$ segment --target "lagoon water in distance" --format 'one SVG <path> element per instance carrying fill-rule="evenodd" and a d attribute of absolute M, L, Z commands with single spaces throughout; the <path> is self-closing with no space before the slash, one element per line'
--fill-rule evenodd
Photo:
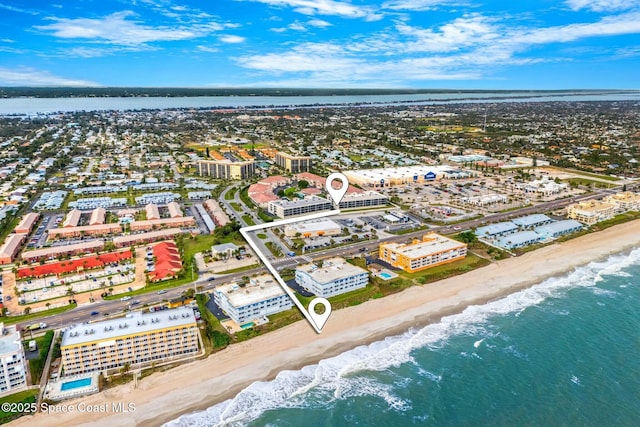
<path fill-rule="evenodd" d="M 246 109 L 283 108 L 335 106 L 351 106 L 420 105 L 467 102 L 537 102 L 570 101 L 640 101 L 640 91 L 629 91 L 595 92 L 591 93 L 566 91 L 550 93 L 540 92 L 481 92 L 409 94 L 371 95 L 301 96 L 202 96 L 180 97 L 104 97 L 40 98 L 30 97 L 0 98 L 0 115 L 33 115 L 83 111 L 117 111 L 140 110 L 185 109 Z"/>

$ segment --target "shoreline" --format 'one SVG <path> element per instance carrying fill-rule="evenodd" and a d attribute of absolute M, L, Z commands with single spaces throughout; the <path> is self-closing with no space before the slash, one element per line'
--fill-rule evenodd
<path fill-rule="evenodd" d="M 331 318 L 321 335 L 317 335 L 304 320 L 275 331 L 231 346 L 204 359 L 185 364 L 161 373 L 156 373 L 139 381 L 137 389 L 130 383 L 83 398 L 62 403 L 72 405 L 82 402 L 91 405 L 133 402 L 136 407 L 135 412 L 119 414 L 108 411 L 97 413 L 76 412 L 51 415 L 44 413 L 20 418 L 8 424 L 12 426 L 30 425 L 35 420 L 39 426 L 77 425 L 157 426 L 189 413 L 202 410 L 234 396 L 251 383 L 258 381 L 268 381 L 284 370 L 297 370 L 357 347 L 375 342 L 390 336 L 399 335 L 414 327 L 423 327 L 448 315 L 459 313 L 469 306 L 485 304 L 530 287 L 549 278 L 566 274 L 575 268 L 628 250 L 640 244 L 639 219 L 560 243 L 555 243 L 517 257 L 499 261 L 470 272 L 421 286 L 415 286 L 398 293 L 333 312 Z"/>

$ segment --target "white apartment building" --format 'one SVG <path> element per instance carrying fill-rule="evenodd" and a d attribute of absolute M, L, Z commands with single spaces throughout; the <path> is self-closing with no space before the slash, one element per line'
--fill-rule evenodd
<path fill-rule="evenodd" d="M 348 292 L 357 289 L 365 287 L 368 282 L 368 272 L 361 268 L 346 262 L 343 258 L 337 257 L 324 260 L 321 268 L 312 263 L 298 266 L 295 271 L 295 279 L 298 284 L 315 295 L 321 297 L 326 298 Z"/>
<path fill-rule="evenodd" d="M 240 325 L 280 312 L 285 311 L 291 308 L 293 304 L 290 298 L 271 275 L 266 274 L 249 279 L 250 283 L 243 287 L 233 283 L 217 287 L 214 291 L 214 301 L 231 319 Z"/>

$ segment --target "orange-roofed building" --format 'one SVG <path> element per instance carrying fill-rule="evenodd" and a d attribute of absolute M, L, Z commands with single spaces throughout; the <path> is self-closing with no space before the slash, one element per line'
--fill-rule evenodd
<path fill-rule="evenodd" d="M 24 216 L 21 221 L 14 230 L 14 233 L 20 234 L 23 233 L 28 234 L 32 229 L 39 218 L 39 214 L 31 212 Z"/>
<path fill-rule="evenodd" d="M 182 268 L 182 264 L 179 251 L 174 241 L 168 241 L 156 244 L 153 248 L 153 254 L 155 261 L 153 270 L 148 272 L 149 279 L 154 282 L 169 279 L 175 276 Z"/>

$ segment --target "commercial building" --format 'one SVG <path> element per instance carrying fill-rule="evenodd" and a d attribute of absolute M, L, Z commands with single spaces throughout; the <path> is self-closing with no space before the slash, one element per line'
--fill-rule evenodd
<path fill-rule="evenodd" d="M 361 268 L 346 262 L 343 258 L 336 257 L 324 260 L 321 267 L 312 263 L 296 267 L 295 274 L 295 279 L 298 284 L 315 295 L 321 297 L 326 298 L 344 293 L 365 287 L 368 282 L 368 272 Z"/>
<path fill-rule="evenodd" d="M 2 246 L 0 246 L 0 264 L 9 264 L 13 262 L 19 251 L 22 244 L 26 238 L 27 234 L 22 233 L 20 234 L 11 234 L 6 237 L 4 242 Z"/>
<path fill-rule="evenodd" d="M 540 242 L 543 238 L 543 236 L 533 231 L 528 230 L 514 233 L 497 239 L 496 241 L 496 245 L 503 248 L 508 249 L 515 249 L 524 247 Z"/>
<path fill-rule="evenodd" d="M 14 232 L 18 234 L 22 233 L 26 233 L 26 234 L 30 233 L 39 218 L 39 214 L 31 212 L 25 215 L 17 226 L 15 227 Z"/>
<path fill-rule="evenodd" d="M 61 346 L 63 370 L 66 376 L 94 372 L 101 372 L 107 374 L 117 371 L 126 364 L 135 369 L 154 363 L 160 363 L 194 356 L 198 351 L 198 329 L 192 308 L 185 307 L 176 309 L 150 313 L 132 312 L 127 317 L 87 324 L 79 324 L 68 328 L 64 331 Z"/>
<path fill-rule="evenodd" d="M 62 224 L 63 229 L 64 228 L 73 227 L 77 227 L 80 221 L 82 213 L 81 211 L 77 209 L 73 209 L 66 215 L 65 219 Z"/>
<path fill-rule="evenodd" d="M 293 173 L 308 172 L 311 168 L 312 161 L 310 156 L 297 156 L 282 152 L 278 152 L 275 157 L 275 161 L 277 165 L 284 169 L 288 172 Z"/>
<path fill-rule="evenodd" d="M 256 165 L 253 160 L 247 161 L 240 161 L 236 162 L 225 159 L 226 160 L 199 160 L 197 163 L 198 172 L 200 176 L 208 176 L 219 179 L 240 180 L 245 180 L 254 176 Z"/>
<path fill-rule="evenodd" d="M 442 178 L 446 178 L 451 167 L 447 166 L 433 166 L 422 165 L 418 166 L 413 166 L 389 168 L 385 168 L 345 171 L 344 175 L 348 177 L 350 184 L 356 184 L 363 188 L 379 188 L 418 183 L 420 184 Z"/>
<path fill-rule="evenodd" d="M 553 194 L 557 194 L 567 189 L 568 187 L 567 183 L 556 182 L 552 180 L 546 179 L 542 179 L 540 180 L 534 180 L 527 183 L 523 185 L 519 183 L 518 187 L 527 193 L 536 193 L 548 196 Z"/>
<path fill-rule="evenodd" d="M 615 214 L 616 205 L 614 203 L 610 203 L 594 200 L 587 201 L 584 201 L 571 205 L 567 207 L 567 215 L 570 219 L 574 219 L 586 225 L 592 225 L 598 222 L 612 218 Z"/>
<path fill-rule="evenodd" d="M 92 211 L 89 221 L 89 225 L 97 225 L 104 224 L 106 219 L 106 211 L 103 207 L 98 207 Z"/>
<path fill-rule="evenodd" d="M 626 192 L 622 192 L 611 195 L 602 200 L 606 203 L 610 203 L 615 205 L 615 209 L 617 213 L 621 213 L 629 211 L 640 211 L 640 194 L 627 191 Z"/>
<path fill-rule="evenodd" d="M 100 236 L 112 234 L 118 234 L 122 232 L 122 228 L 120 224 L 100 224 L 98 225 L 93 225 L 73 227 L 63 228 L 56 228 L 47 230 L 49 240 L 52 240 L 62 238 L 66 238 L 88 236 Z"/>
<path fill-rule="evenodd" d="M 144 244 L 172 238 L 184 232 L 178 228 L 169 228 L 171 229 L 152 231 L 150 232 L 113 237 L 112 241 L 116 247 L 125 247 L 140 244 Z"/>
<path fill-rule="evenodd" d="M 293 237 L 298 236 L 305 238 L 323 236 L 333 236 L 341 234 L 342 230 L 340 225 L 334 221 L 329 219 L 321 219 L 319 220 L 315 220 L 302 222 L 286 225 L 284 228 L 284 232 L 287 237 Z"/>
<path fill-rule="evenodd" d="M 3 323 L 0 323 L 0 395 L 13 393 L 27 386 L 26 362 L 24 350 L 21 340 L 20 335 L 15 326 L 5 328 Z"/>
<path fill-rule="evenodd" d="M 333 206 L 331 202 L 326 199 L 316 196 L 308 196 L 303 199 L 285 200 L 277 200 L 268 203 L 268 211 L 272 214 L 281 218 L 287 218 L 287 217 L 323 211 L 332 209 Z"/>
<path fill-rule="evenodd" d="M 553 222 L 552 223 L 535 228 L 535 232 L 539 234 L 545 238 L 557 238 L 564 235 L 573 233 L 582 230 L 583 228 L 582 224 L 578 221 L 569 219 L 570 220 L 564 220 Z"/>
<path fill-rule="evenodd" d="M 155 229 L 175 227 L 193 227 L 196 223 L 194 217 L 191 216 L 187 217 L 167 218 L 150 220 L 140 221 L 134 221 L 130 223 L 130 231 L 147 231 Z"/>
<path fill-rule="evenodd" d="M 387 243 L 380 244 L 379 251 L 379 258 L 395 267 L 401 268 L 405 271 L 410 272 L 420 271 L 434 266 L 452 262 L 464 258 L 467 252 L 467 245 L 452 239 L 433 233 L 424 235 L 422 241 L 416 239 L 411 244 Z"/>
<path fill-rule="evenodd" d="M 74 255 L 88 253 L 94 253 L 104 248 L 104 240 L 94 240 L 75 244 L 60 246 L 55 246 L 29 251 L 22 252 L 21 258 L 26 261 L 31 262 L 42 260 L 51 259 L 64 255 Z"/>
<path fill-rule="evenodd" d="M 224 244 L 213 245 L 211 248 L 211 253 L 214 258 L 221 256 L 232 256 L 233 253 L 239 249 L 239 247 L 233 243 L 222 243 Z"/>
<path fill-rule="evenodd" d="M 150 203 L 145 206 L 146 219 L 149 220 L 156 220 L 160 219 L 160 215 L 158 206 L 154 204 Z"/>
<path fill-rule="evenodd" d="M 236 284 L 229 284 L 217 287 L 214 291 L 214 301 L 232 320 L 241 325 L 254 320 L 261 319 L 267 316 L 290 309 L 292 306 L 292 302 L 290 298 L 270 274 L 266 274 L 257 277 L 251 278 L 250 283 L 243 287 Z"/>
<path fill-rule="evenodd" d="M 371 207 L 383 207 L 387 205 L 389 198 L 382 194 L 375 191 L 366 191 L 362 192 L 354 192 L 345 194 L 339 204 L 340 209 L 364 208 Z"/>

